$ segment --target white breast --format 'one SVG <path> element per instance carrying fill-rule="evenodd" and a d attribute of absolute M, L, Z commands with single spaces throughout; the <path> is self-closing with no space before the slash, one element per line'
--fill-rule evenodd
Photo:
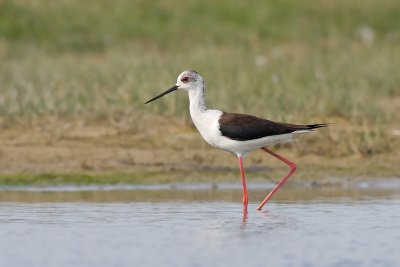
<path fill-rule="evenodd" d="M 221 115 L 222 115 L 222 111 L 216 110 L 206 110 L 198 112 L 196 111 L 192 112 L 192 109 L 190 113 L 195 125 L 201 136 L 205 139 L 207 143 L 213 146 L 218 147 L 218 142 L 221 136 L 221 134 L 219 130 L 219 126 L 218 121 Z"/>

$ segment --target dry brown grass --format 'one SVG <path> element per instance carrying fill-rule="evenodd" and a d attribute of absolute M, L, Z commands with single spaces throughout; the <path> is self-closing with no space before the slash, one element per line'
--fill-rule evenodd
<path fill-rule="evenodd" d="M 88 123 L 82 120 L 61 120 L 52 118 L 42 119 L 34 127 L 21 126 L 2 129 L 0 136 L 0 169 L 2 170 L 1 181 L 8 184 L 19 183 L 42 183 L 42 179 L 29 180 L 30 175 L 50 174 L 54 177 L 89 175 L 94 177 L 108 175 L 114 177 L 105 179 L 110 182 L 126 182 L 145 183 L 153 181 L 161 182 L 185 181 L 236 180 L 237 173 L 236 158 L 232 155 L 209 147 L 195 130 L 187 125 L 185 121 L 156 116 L 144 115 L 144 120 L 156 122 L 160 127 L 141 127 L 133 131 L 117 124 L 105 123 Z M 297 142 L 276 147 L 279 152 L 299 163 L 298 179 L 316 179 L 320 182 L 329 181 L 341 182 L 334 177 L 398 177 L 400 171 L 398 163 L 399 150 L 385 150 L 385 153 L 362 153 L 358 150 L 353 153 L 350 143 L 344 139 L 347 128 L 338 127 L 327 129 L 302 138 Z M 252 153 L 245 161 L 251 179 L 266 179 L 277 180 L 286 170 L 286 166 L 261 152 Z M 331 148 L 342 147 L 339 142 L 347 142 L 349 151 Z M 399 145 L 399 139 L 394 139 L 392 145 Z M 55 178 L 45 183 L 58 183 Z M 94 178 L 91 182 L 105 182 Z M 82 179 L 79 183 L 84 183 L 88 180 Z M 6 177 L 15 177 L 10 180 Z"/>

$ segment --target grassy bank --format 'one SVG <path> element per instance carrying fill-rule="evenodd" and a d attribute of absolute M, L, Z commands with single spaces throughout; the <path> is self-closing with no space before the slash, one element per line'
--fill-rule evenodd
<path fill-rule="evenodd" d="M 187 110 L 188 102 L 184 93 L 176 93 L 150 105 L 142 105 L 146 100 L 174 84 L 177 75 L 186 68 L 195 69 L 206 78 L 206 95 L 208 106 L 234 112 L 244 112 L 276 120 L 300 123 L 332 122 L 332 126 L 309 138 L 304 138 L 297 144 L 280 147 L 300 157 L 313 156 L 339 160 L 355 158 L 360 162 L 355 169 L 362 168 L 362 161 L 371 157 L 385 157 L 393 165 L 400 138 L 392 133 L 400 127 L 400 76 L 396 73 L 400 66 L 400 4 L 397 0 L 372 1 L 304 1 L 278 0 L 243 3 L 228 1 L 138 1 L 73 1 L 20 0 L 0 2 L 0 128 L 14 133 L 15 138 L 28 132 L 38 138 L 17 144 L 28 149 L 48 149 L 60 143 L 77 139 L 96 143 L 95 147 L 110 146 L 108 136 L 98 139 L 87 133 L 85 126 L 91 125 L 112 128 L 117 140 L 121 136 L 131 136 L 132 141 L 117 145 L 154 151 L 161 145 L 173 153 L 177 147 L 189 155 L 191 150 L 206 149 L 195 137 L 182 143 L 182 133 L 193 132 Z M 34 173 L 69 173 L 81 169 L 65 167 L 50 167 L 46 164 L 40 169 L 30 168 L 33 163 L 26 159 L 26 169 Z M 3 160 L 10 154 L 9 136 L 1 135 Z M 16 166 L 9 169 L 3 164 L 2 174 L 23 172 L 25 168 Z M 71 137 L 62 131 L 72 128 L 79 133 Z M 172 141 L 165 140 L 165 131 L 175 135 Z M 200 158 L 205 158 L 212 153 L 207 150 Z M 148 126 L 154 126 L 153 132 L 149 133 Z M 148 156 L 148 164 L 155 160 Z"/>
<path fill-rule="evenodd" d="M 0 11 L 0 45 L 2 98 L 0 104 L 1 116 L 24 115 L 52 115 L 105 116 L 137 109 L 143 109 L 143 101 L 173 83 L 178 73 L 187 68 L 196 69 L 205 76 L 209 90 L 207 92 L 210 104 L 230 110 L 245 111 L 278 119 L 305 121 L 317 117 L 340 117 L 359 123 L 368 122 L 372 124 L 390 122 L 398 118 L 400 76 L 395 74 L 400 65 L 400 4 L 395 0 L 375 1 L 336 1 L 332 3 L 325 1 L 308 2 L 286 1 L 256 1 L 252 4 L 205 1 L 199 3 L 188 1 L 159 1 L 153 4 L 146 1 L 59 1 L 55 3 L 45 0 L 27 1 L 2 1 Z M 183 98 L 174 96 L 146 109 L 185 115 L 187 105 Z M 239 101 L 245 96 L 247 101 Z"/>

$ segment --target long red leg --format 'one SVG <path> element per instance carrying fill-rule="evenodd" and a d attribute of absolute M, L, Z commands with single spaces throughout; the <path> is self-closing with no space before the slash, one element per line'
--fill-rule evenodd
<path fill-rule="evenodd" d="M 264 200 L 259 206 L 257 209 L 257 210 L 261 210 L 266 203 L 270 200 L 274 193 L 278 190 L 280 186 L 282 186 L 289 177 L 296 171 L 297 167 L 297 165 L 296 164 L 281 156 L 270 150 L 265 147 L 261 148 L 261 149 L 275 157 L 287 164 L 290 168 L 291 169 L 289 173 L 279 181 L 277 185 L 275 186 Z"/>
<path fill-rule="evenodd" d="M 242 202 L 247 208 L 248 200 L 248 196 L 246 186 L 245 176 L 244 171 L 242 159 L 241 155 L 239 158 L 239 164 L 241 175 L 242 184 L 243 190 L 243 197 Z"/>

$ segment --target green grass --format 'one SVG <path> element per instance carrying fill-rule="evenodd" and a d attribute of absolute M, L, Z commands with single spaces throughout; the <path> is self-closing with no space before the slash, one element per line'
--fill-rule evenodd
<path fill-rule="evenodd" d="M 46 173 L 40 174 L 24 174 L 0 175 L 0 186 L 17 186 L 36 185 L 34 186 L 64 185 L 68 184 L 73 185 L 90 185 L 95 184 L 99 185 L 110 184 L 152 184 L 155 180 L 157 183 L 164 182 L 168 182 L 165 174 L 154 172 L 149 172 L 145 173 L 137 173 L 125 174 L 121 173 L 115 174 L 84 174 L 80 173 L 68 174 Z"/>
<path fill-rule="evenodd" d="M 400 2 L 396 0 L 308 1 L 282 0 L 241 2 L 233 1 L 197 1 L 93 0 L 87 1 L 5 0 L 0 3 L 0 116 L 9 121 L 24 117 L 33 117 L 37 122 L 42 116 L 78 117 L 88 120 L 115 120 L 126 116 L 134 118 L 133 130 L 141 122 L 142 113 L 149 112 L 173 115 L 187 120 L 187 100 L 183 93 L 177 93 L 146 106 L 142 105 L 146 100 L 174 84 L 177 75 L 183 70 L 189 68 L 198 70 L 206 78 L 208 106 L 236 112 L 245 112 L 277 120 L 304 123 L 332 121 L 342 125 L 357 124 L 362 130 L 346 130 L 329 132 L 326 138 L 334 144 L 344 141 L 347 151 L 364 154 L 390 150 L 389 127 L 399 127 L 394 123 L 400 121 L 400 74 Z"/>
<path fill-rule="evenodd" d="M 242 2 L 238 1 L 217 1 L 207 0 L 203 1 L 163 0 L 155 1 L 137 0 L 133 1 L 127 0 L 110 1 L 104 0 L 73 1 L 27 0 L 4 0 L 0 5 L 0 35 L 8 41 L 20 43 L 30 42 L 36 45 L 41 45 L 55 49 L 90 50 L 114 45 L 123 42 L 155 43 L 159 47 L 166 47 L 176 51 L 182 47 L 182 43 L 190 46 L 195 43 L 214 45 L 229 45 L 250 46 L 259 41 L 264 42 L 311 41 L 318 42 L 322 39 L 331 38 L 357 39 L 355 32 L 360 26 L 370 26 L 375 32 L 378 39 L 399 41 L 400 15 L 400 4 L 395 0 L 376 1 L 372 0 L 305 1 L 283 0 Z"/>
<path fill-rule="evenodd" d="M 216 172 L 208 171 L 169 170 L 167 171 L 141 171 L 125 173 L 87 173 L 83 172 L 79 173 L 39 173 L 35 174 L 29 173 L 0 174 L 0 186 L 45 186 L 76 185 L 80 186 L 89 185 L 101 185 L 134 184 L 146 185 L 161 184 L 186 183 L 209 183 L 238 182 L 237 170 L 231 171 L 220 171 Z M 398 177 L 398 167 L 385 162 L 375 162 L 371 159 L 366 159 L 360 168 L 360 162 L 353 161 L 349 164 L 341 162 L 340 164 L 322 164 L 319 162 L 304 162 L 294 176 L 292 181 L 299 184 L 313 182 L 317 183 L 321 185 L 338 184 L 351 180 L 355 181 L 366 178 L 385 179 L 394 177 Z M 262 172 L 255 172 L 247 171 L 247 177 L 248 181 L 256 181 L 260 182 L 271 181 L 278 182 L 280 177 L 286 173 L 288 169 L 282 167 L 275 167 L 268 171 Z"/>
<path fill-rule="evenodd" d="M 49 55 L 42 51 L 31 48 L 19 59 L 4 59 L 0 67 L 2 91 L 0 102 L 0 116 L 42 115 L 104 117 L 115 114 L 136 112 L 140 110 L 165 112 L 187 117 L 187 100 L 183 93 L 176 93 L 147 106 L 142 105 L 146 100 L 174 84 L 176 77 L 183 69 L 190 68 L 196 69 L 205 77 L 207 86 L 206 96 L 210 107 L 218 107 L 228 111 L 246 112 L 281 120 L 307 122 L 313 118 L 319 122 L 321 118 L 340 117 L 353 122 L 371 124 L 392 122 L 400 115 L 390 103 L 400 97 L 400 76 L 394 73 L 400 68 L 400 53 L 396 54 L 397 46 L 382 45 L 375 49 L 357 44 L 335 46 L 331 49 L 326 47 L 317 47 L 299 44 L 285 44 L 255 51 L 245 51 L 237 47 L 219 48 L 215 47 L 199 48 L 191 52 L 190 57 L 186 57 L 186 52 L 165 54 L 155 49 L 145 49 L 137 46 L 122 50 L 110 50 L 103 54 L 73 54 Z M 258 66 L 255 62 L 259 58 L 267 61 L 266 65 Z"/>
<path fill-rule="evenodd" d="M 207 172 L 195 172 L 174 170 L 169 172 L 152 171 L 129 173 L 120 173 L 104 174 L 98 173 L 94 174 L 74 173 L 44 173 L 40 174 L 22 173 L 8 175 L 2 174 L 0 176 L 0 186 L 28 186 L 32 185 L 37 186 L 77 185 L 93 185 L 128 184 L 162 184 L 173 183 L 178 181 L 181 183 L 210 182 L 219 181 L 229 181 L 236 180 L 236 175 L 234 175 L 230 172 L 219 173 Z"/>

